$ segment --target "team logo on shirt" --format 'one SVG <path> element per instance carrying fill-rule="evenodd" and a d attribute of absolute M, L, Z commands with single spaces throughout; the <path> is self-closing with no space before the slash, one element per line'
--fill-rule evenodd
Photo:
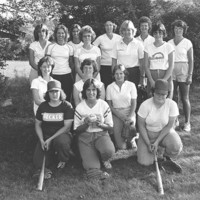
<path fill-rule="evenodd" d="M 152 60 L 158 62 L 163 62 L 164 56 L 165 55 L 161 52 L 156 52 L 158 53 L 153 54 L 151 58 L 150 56 L 150 60 Z"/>
<path fill-rule="evenodd" d="M 59 121 L 63 121 L 64 119 L 64 114 L 62 113 L 43 113 L 43 121 L 54 121 L 58 122 Z"/>

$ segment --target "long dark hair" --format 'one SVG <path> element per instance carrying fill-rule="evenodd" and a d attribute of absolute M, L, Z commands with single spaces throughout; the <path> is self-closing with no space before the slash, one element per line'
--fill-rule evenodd
<path fill-rule="evenodd" d="M 36 26 L 34 30 L 34 37 L 35 41 L 39 41 L 39 37 L 38 33 L 42 30 L 45 30 L 46 36 L 47 38 L 48 34 L 48 27 L 44 24 L 40 24 Z"/>

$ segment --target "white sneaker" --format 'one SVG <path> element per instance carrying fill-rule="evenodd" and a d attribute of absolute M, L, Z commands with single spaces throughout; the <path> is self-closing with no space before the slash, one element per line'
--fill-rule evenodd
<path fill-rule="evenodd" d="M 191 130 L 191 124 L 187 122 L 187 123 L 184 124 L 183 130 L 187 132 L 190 132 Z"/>
<path fill-rule="evenodd" d="M 58 169 L 63 169 L 65 167 L 66 163 L 61 161 L 60 161 L 57 166 Z"/>
<path fill-rule="evenodd" d="M 112 167 L 111 163 L 109 162 L 111 161 L 104 161 L 103 164 L 106 169 L 111 169 Z"/>

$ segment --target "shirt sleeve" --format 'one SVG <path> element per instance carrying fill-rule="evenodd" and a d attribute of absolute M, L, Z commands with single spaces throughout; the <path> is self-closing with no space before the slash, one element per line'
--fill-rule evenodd
<path fill-rule="evenodd" d="M 139 108 L 138 113 L 138 114 L 141 118 L 146 119 L 148 115 L 149 111 L 148 109 L 149 105 L 148 107 L 147 102 L 149 100 L 147 100 L 143 102 Z"/>
<path fill-rule="evenodd" d="M 74 111 L 71 104 L 67 102 L 64 103 L 65 109 L 64 116 L 64 120 L 73 120 L 74 118 Z"/>
<path fill-rule="evenodd" d="M 117 59 L 117 44 L 116 42 L 111 53 L 111 58 Z"/>
<path fill-rule="evenodd" d="M 37 78 L 35 80 L 34 78 L 31 84 L 31 89 L 39 89 L 39 86 Z"/>
<path fill-rule="evenodd" d="M 50 56 L 51 56 L 52 49 L 54 44 L 50 44 L 47 48 L 47 50 L 46 54 Z"/>
<path fill-rule="evenodd" d="M 29 49 L 33 50 L 34 52 L 35 48 L 35 42 L 34 42 L 30 44 Z"/>
<path fill-rule="evenodd" d="M 174 47 L 172 47 L 174 46 L 169 43 L 167 43 L 167 48 L 168 54 L 173 53 L 171 52 L 175 51 Z"/>
<path fill-rule="evenodd" d="M 69 56 L 73 56 L 74 55 L 74 51 L 72 46 L 70 45 L 68 45 L 69 49 Z"/>
<path fill-rule="evenodd" d="M 131 86 L 130 84 L 131 88 L 131 99 L 137 99 L 137 90 L 135 84 L 131 82 Z"/>
<path fill-rule="evenodd" d="M 179 110 L 176 102 L 172 100 L 170 102 L 170 109 L 169 116 L 171 117 L 175 117 L 179 115 Z"/>
<path fill-rule="evenodd" d="M 96 47 L 97 57 L 100 57 L 101 55 L 101 53 L 100 48 L 95 46 Z"/>
<path fill-rule="evenodd" d="M 94 45 L 98 47 L 100 44 L 100 35 L 93 43 Z"/>
<path fill-rule="evenodd" d="M 191 47 L 192 49 L 193 45 L 191 41 L 189 40 L 187 40 L 187 52 Z"/>
<path fill-rule="evenodd" d="M 76 49 L 74 53 L 74 57 L 79 58 L 80 50 L 82 48 L 77 48 L 79 49 Z"/>
<path fill-rule="evenodd" d="M 40 121 L 42 121 L 42 113 L 43 103 L 41 103 L 38 108 L 36 114 L 36 119 Z"/>
<path fill-rule="evenodd" d="M 139 41 L 138 40 L 139 45 L 138 43 L 138 51 L 139 59 L 143 59 L 144 57 L 144 48 L 143 44 Z"/>
<path fill-rule="evenodd" d="M 106 89 L 106 100 L 111 100 L 111 86 L 109 84 Z"/>

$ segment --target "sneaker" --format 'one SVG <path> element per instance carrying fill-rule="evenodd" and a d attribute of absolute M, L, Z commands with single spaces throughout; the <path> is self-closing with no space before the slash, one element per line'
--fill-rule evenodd
<path fill-rule="evenodd" d="M 111 163 L 109 162 L 111 161 L 104 161 L 103 164 L 106 169 L 111 169 L 112 167 Z"/>
<path fill-rule="evenodd" d="M 65 167 L 66 163 L 61 161 L 60 161 L 57 166 L 58 169 L 63 169 Z"/>
<path fill-rule="evenodd" d="M 187 123 L 184 124 L 183 130 L 187 132 L 190 132 L 191 130 L 191 124 L 187 122 Z"/>
<path fill-rule="evenodd" d="M 99 179 L 102 180 L 104 180 L 110 178 L 110 175 L 106 172 L 102 172 Z"/>
<path fill-rule="evenodd" d="M 182 173 L 182 169 L 180 165 L 174 161 L 168 156 L 165 156 L 164 159 L 165 159 L 161 164 L 164 169 L 170 169 L 177 173 Z"/>
<path fill-rule="evenodd" d="M 180 124 L 178 119 L 177 117 L 174 123 L 174 129 L 178 128 Z"/>

